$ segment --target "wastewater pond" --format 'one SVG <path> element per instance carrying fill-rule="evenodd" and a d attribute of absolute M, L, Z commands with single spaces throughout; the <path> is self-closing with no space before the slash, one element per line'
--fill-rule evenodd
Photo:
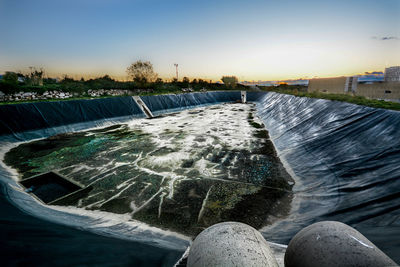
<path fill-rule="evenodd" d="M 20 179 L 26 179 L 34 175 L 51 171 L 55 171 L 85 186 L 91 186 L 92 190 L 70 205 L 80 209 L 104 211 L 119 214 L 128 214 L 131 220 L 137 220 L 159 228 L 166 229 L 193 236 L 212 224 L 224 221 L 240 221 L 259 229 L 271 222 L 271 218 L 284 217 L 289 213 L 292 196 L 291 189 L 294 182 L 281 163 L 262 123 L 257 117 L 254 104 L 223 104 L 193 109 L 149 119 L 136 119 L 124 124 L 74 133 L 60 134 L 44 139 L 22 144 L 10 150 L 5 156 L 5 163 L 18 171 Z"/>

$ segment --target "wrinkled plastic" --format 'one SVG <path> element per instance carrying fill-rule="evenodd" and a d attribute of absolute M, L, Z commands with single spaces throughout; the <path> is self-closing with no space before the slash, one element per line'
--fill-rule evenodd
<path fill-rule="evenodd" d="M 399 261 L 400 211 L 400 112 L 391 110 L 377 109 L 341 102 L 316 99 L 273 93 L 268 93 L 257 103 L 259 115 L 264 122 L 281 159 L 285 161 L 295 175 L 296 184 L 293 188 L 295 195 L 289 217 L 261 230 L 265 237 L 270 240 L 286 244 L 298 231 L 312 223 L 323 220 L 335 220 L 343 222 L 357 229 L 389 255 Z"/>
<path fill-rule="evenodd" d="M 304 98 L 274 93 L 251 92 L 247 94 L 247 101 L 257 101 L 257 109 L 281 158 L 289 171 L 294 177 L 296 183 L 293 188 L 294 196 L 289 217 L 277 221 L 261 230 L 267 240 L 285 244 L 300 230 L 314 222 L 325 220 L 339 220 L 357 229 L 397 262 L 400 261 L 400 245 L 398 241 L 400 234 L 400 157 L 400 112 L 366 107 L 346 103 L 324 100 Z M 0 142 L 2 154 L 17 142 L 46 137 L 56 134 L 122 123 L 137 117 L 146 117 L 131 97 L 77 101 L 51 102 L 0 106 L 1 130 Z M 138 241 L 172 249 L 184 250 L 189 243 L 179 237 L 171 236 L 135 226 L 116 223 L 111 225 L 101 220 L 51 209 L 38 203 L 27 194 L 14 189 L 18 185 L 12 179 L 13 175 L 3 164 L 0 168 L 0 182 L 4 184 L 8 199 L 14 203 L 26 213 L 95 232 Z M 147 96 L 142 98 L 154 114 L 160 114 L 215 103 L 240 101 L 240 92 L 223 92 L 197 93 L 177 95 Z"/>
<path fill-rule="evenodd" d="M 62 101 L 46 102 L 28 103 L 4 105 L 0 105 L 0 135 L 13 135 L 19 139 L 24 140 L 24 136 L 18 136 L 17 133 L 23 132 L 57 127 L 86 122 L 89 122 L 120 117 L 146 117 L 143 113 L 132 97 L 115 97 L 89 100 L 78 100 Z"/>
<path fill-rule="evenodd" d="M 0 225 L 7 234 L 29 231 L 37 233 L 41 232 L 45 235 L 52 236 L 57 232 L 47 228 L 63 229 L 68 237 L 72 237 L 77 242 L 87 242 L 88 239 L 109 244 L 111 249 L 115 244 L 115 239 L 92 236 L 68 228 L 57 226 L 63 224 L 98 234 L 125 239 L 132 242 L 125 245 L 137 251 L 135 254 L 125 258 L 121 256 L 121 265 L 126 260 L 146 266 L 161 265 L 170 266 L 172 262 L 176 261 L 189 245 L 188 239 L 180 235 L 150 227 L 140 222 L 126 222 L 126 219 L 119 220 L 117 216 L 94 217 L 83 214 L 76 214 L 43 206 L 29 195 L 25 193 L 15 180 L 15 173 L 1 162 L 0 167 L 0 184 L 2 201 L 9 201 L 18 207 L 23 213 L 10 204 L 0 206 L 1 213 L 16 214 L 8 217 Z M 101 99 L 30 103 L 0 106 L 0 151 L 2 155 L 18 143 L 68 132 L 74 132 L 98 127 L 102 127 L 125 122 L 146 116 L 131 97 L 114 97 Z M 239 100 L 240 92 L 212 92 L 206 93 L 146 97 L 149 104 L 159 107 L 159 114 L 192 107 Z M 39 258 L 53 251 L 54 255 L 66 250 L 71 251 L 72 244 L 49 238 L 48 242 L 58 244 L 50 248 L 46 246 L 40 246 L 36 248 L 36 257 L 26 258 L 39 262 Z M 14 235 L 14 239 L 26 245 L 37 243 L 37 235 L 28 233 L 22 237 Z M 10 256 L 9 263 L 15 261 L 18 257 L 12 255 L 24 253 L 19 248 L 9 243 L 4 246 Z M 90 262 L 94 264 L 100 259 L 104 260 L 113 259 L 112 255 L 119 255 L 110 250 L 110 256 L 104 255 Z M 100 244 L 93 244 L 89 253 L 106 248 Z M 59 261 L 64 263 L 81 264 L 86 264 L 77 258 L 66 261 Z M 77 246 L 73 253 L 84 253 L 83 248 Z M 177 99 L 181 99 L 180 104 L 169 105 Z M 51 221 L 42 224 L 40 219 Z M 31 218 L 30 213 L 39 219 Z M 13 229 L 9 229 L 9 225 L 14 225 Z M 120 241 L 117 246 L 125 241 Z M 114 262 L 109 264 L 119 264 Z"/>
<path fill-rule="evenodd" d="M 151 96 L 141 96 L 141 98 L 154 115 L 159 115 L 161 114 L 179 111 L 185 109 L 201 106 L 220 103 L 229 102 L 233 102 L 238 101 L 242 98 L 239 91 L 224 91 L 222 92 L 191 93 L 183 94 L 157 95 Z"/>
<path fill-rule="evenodd" d="M 0 241 L 2 266 L 100 266 L 173 266 L 185 249 L 179 249 L 159 247 L 145 242 L 119 239 L 107 236 L 107 234 L 100 235 L 81 230 L 85 225 L 74 227 L 69 227 L 31 216 L 12 205 L 8 200 L 10 189 L 0 181 L 0 209 L 1 213 L 0 230 Z M 74 222 L 74 218 L 70 216 L 64 219 Z M 32 201 L 27 199 L 28 203 Z"/>
<path fill-rule="evenodd" d="M 267 93 L 263 92 L 254 91 L 253 92 L 249 92 L 245 93 L 247 94 L 246 98 L 248 102 L 256 102 L 261 100 L 266 94 Z"/>

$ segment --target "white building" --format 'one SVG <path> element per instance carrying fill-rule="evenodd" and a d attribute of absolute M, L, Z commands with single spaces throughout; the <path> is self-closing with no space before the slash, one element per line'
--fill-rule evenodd
<path fill-rule="evenodd" d="M 385 68 L 384 81 L 387 82 L 400 82 L 400 66 L 395 66 L 391 67 Z"/>

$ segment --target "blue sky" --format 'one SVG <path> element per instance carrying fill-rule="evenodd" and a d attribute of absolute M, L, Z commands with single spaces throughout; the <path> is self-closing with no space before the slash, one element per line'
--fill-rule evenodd
<path fill-rule="evenodd" d="M 212 1 L 98 0 L 0 0 L 0 23 L 2 27 L 0 41 L 0 73 L 8 70 L 27 71 L 29 66 L 43 67 L 50 76 L 70 75 L 92 77 L 107 73 L 119 79 L 126 79 L 126 66 L 138 59 L 151 61 L 162 78 L 171 78 L 174 74 L 173 62 L 179 64 L 180 76 L 199 77 L 217 80 L 223 75 L 236 75 L 241 80 L 272 80 L 304 77 L 350 75 L 366 71 L 383 70 L 385 66 L 400 65 L 400 0 L 363 1 L 359 0 L 313 1 L 222 1 L 216 0 Z"/>

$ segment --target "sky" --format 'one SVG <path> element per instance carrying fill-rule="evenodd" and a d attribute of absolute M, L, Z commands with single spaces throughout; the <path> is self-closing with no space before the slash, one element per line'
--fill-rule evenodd
<path fill-rule="evenodd" d="M 275 80 L 352 75 L 369 71 L 383 71 L 385 67 L 400 65 L 400 0 L 337 0 L 333 1 L 267 0 L 205 0 L 201 1 L 177 0 L 0 0 L 0 73 L 7 71 L 29 72 L 29 67 L 43 68 L 49 77 L 61 77 L 66 74 L 76 78 L 98 77 L 107 74 L 119 80 L 127 79 L 126 68 L 137 60 L 150 61 L 161 78 L 169 79 L 175 76 L 174 63 L 178 63 L 179 77 L 219 80 L 224 75 L 235 75 L 241 80 Z"/>

